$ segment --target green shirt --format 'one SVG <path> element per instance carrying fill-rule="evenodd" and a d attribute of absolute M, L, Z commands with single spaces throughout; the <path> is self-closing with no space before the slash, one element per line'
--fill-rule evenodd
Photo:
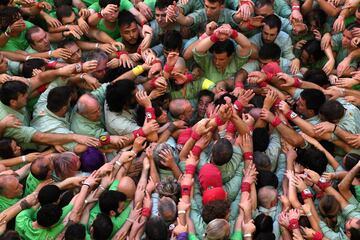
<path fill-rule="evenodd" d="M 118 24 L 116 22 L 114 29 L 108 29 L 105 23 L 105 21 L 106 20 L 102 19 L 97 23 L 97 29 L 98 29 L 108 34 L 110 37 L 114 39 L 118 39 L 120 36 L 120 29 Z"/>
<path fill-rule="evenodd" d="M 42 181 L 40 180 L 39 180 L 33 176 L 31 172 L 30 172 L 26 180 L 26 186 L 24 196 L 26 196 L 32 193 Z"/>
<path fill-rule="evenodd" d="M 0 213 L 7 209 L 8 208 L 16 204 L 21 198 L 17 198 L 11 199 L 7 198 L 4 196 L 0 195 Z"/>
<path fill-rule="evenodd" d="M 240 56 L 236 53 L 232 54 L 230 61 L 224 72 L 219 72 L 216 68 L 213 62 L 212 55 L 211 53 L 207 52 L 203 54 L 198 53 L 196 49 L 194 47 L 193 52 L 194 59 L 199 66 L 203 69 L 205 78 L 210 79 L 215 83 L 234 76 L 235 73 L 247 62 L 251 52 L 249 52 L 249 55 L 244 57 Z"/>
<path fill-rule="evenodd" d="M 25 30 L 19 34 L 19 36 L 14 37 L 10 37 L 6 44 L 1 48 L 0 49 L 2 50 L 11 51 L 13 52 L 19 50 L 25 50 L 28 48 L 29 44 L 26 39 L 25 36 L 28 29 L 34 26 L 35 25 L 30 22 L 26 21 L 24 21 L 26 26 L 26 30 Z"/>
<path fill-rule="evenodd" d="M 128 0 L 120 0 L 120 4 L 119 9 L 120 11 L 124 10 L 128 11 L 132 8 L 134 8 L 133 4 Z M 96 1 L 88 7 L 88 9 L 93 10 L 97 11 L 95 12 L 100 12 L 101 8 L 98 1 Z"/>
<path fill-rule="evenodd" d="M 336 65 L 338 65 L 343 59 L 349 55 L 349 51 L 348 49 L 343 47 L 342 44 L 342 42 L 343 34 L 341 33 L 337 34 L 332 36 L 332 47 L 333 51 L 337 52 L 335 60 L 336 60 Z M 356 69 L 357 65 L 357 60 L 353 60 L 350 64 L 350 67 Z"/>

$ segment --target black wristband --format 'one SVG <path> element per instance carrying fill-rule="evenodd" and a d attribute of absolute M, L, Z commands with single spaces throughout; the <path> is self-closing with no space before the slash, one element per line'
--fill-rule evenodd
<path fill-rule="evenodd" d="M 333 134 L 335 132 L 337 128 L 337 124 L 336 123 L 333 130 Z"/>
<path fill-rule="evenodd" d="M 26 200 L 22 200 L 20 203 L 20 206 L 22 210 L 30 208 L 31 206 Z"/>
<path fill-rule="evenodd" d="M 172 133 L 177 129 L 175 125 L 171 122 L 170 123 L 170 124 L 168 128 L 168 130 Z"/>

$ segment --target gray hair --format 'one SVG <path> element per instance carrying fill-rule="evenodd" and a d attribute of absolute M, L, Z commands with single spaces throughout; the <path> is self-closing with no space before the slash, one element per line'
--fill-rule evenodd
<path fill-rule="evenodd" d="M 96 101 L 98 100 L 92 95 L 88 93 L 86 93 L 80 97 L 76 105 L 77 111 L 79 114 L 83 114 L 87 112 L 88 111 L 88 107 L 86 103 L 81 99 L 84 97 L 88 97 Z"/>
<path fill-rule="evenodd" d="M 159 154 L 160 154 L 162 150 L 166 150 L 168 149 L 172 151 L 173 151 L 173 150 L 169 144 L 165 143 L 161 143 L 157 145 L 156 145 L 154 149 L 153 150 L 153 156 L 154 160 L 158 167 L 162 159 Z"/>
<path fill-rule="evenodd" d="M 159 202 L 158 209 L 160 216 L 164 218 L 165 219 L 165 214 L 169 212 L 171 213 L 171 219 L 166 219 L 168 221 L 175 221 L 176 217 L 177 210 L 177 206 L 175 202 L 172 198 L 166 197 L 162 197 Z"/>
<path fill-rule="evenodd" d="M 99 49 L 98 50 L 87 52 L 83 54 L 83 60 L 87 61 L 96 60 L 99 62 L 99 61 L 103 60 L 108 61 L 109 59 L 108 55 L 103 51 Z"/>
<path fill-rule="evenodd" d="M 256 151 L 254 153 L 254 163 L 257 169 L 260 170 L 265 170 L 271 171 L 271 163 L 270 159 L 264 152 Z"/>

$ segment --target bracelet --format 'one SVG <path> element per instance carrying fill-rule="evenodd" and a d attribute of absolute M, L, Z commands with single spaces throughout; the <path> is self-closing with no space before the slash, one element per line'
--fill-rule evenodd
<path fill-rule="evenodd" d="M 336 123 L 332 132 L 334 133 L 336 130 L 338 125 Z"/>
<path fill-rule="evenodd" d="M 245 235 L 244 233 L 244 238 L 247 237 L 252 237 L 252 234 L 250 233 L 246 233 Z"/>
<path fill-rule="evenodd" d="M 264 88 L 268 85 L 266 81 L 261 81 L 263 82 L 258 83 L 258 85 L 260 88 Z"/>
<path fill-rule="evenodd" d="M 119 57 L 124 54 L 127 55 L 128 55 L 128 52 L 126 51 L 118 51 L 116 52 L 117 58 L 121 58 Z"/>
<path fill-rule="evenodd" d="M 298 229 L 299 227 L 299 223 L 297 219 L 291 219 L 289 222 L 289 224 L 288 229 L 291 230 Z"/>
<path fill-rule="evenodd" d="M 101 12 L 101 11 L 97 13 L 97 17 L 102 19 L 103 17 L 102 13 Z"/>
<path fill-rule="evenodd" d="M 4 32 L 4 35 L 9 38 L 11 36 L 7 33 L 9 32 Z"/>
<path fill-rule="evenodd" d="M 185 83 L 188 83 L 193 81 L 193 75 L 190 73 L 186 73 L 185 75 L 187 80 L 186 81 Z"/>
<path fill-rule="evenodd" d="M 315 232 L 313 236 L 313 240 L 322 240 L 324 237 L 324 235 L 320 232 Z"/>
<path fill-rule="evenodd" d="M 52 57 L 51 54 L 52 56 L 52 51 L 50 51 L 52 50 L 48 51 L 48 57 Z"/>
<path fill-rule="evenodd" d="M 100 184 L 98 187 L 102 190 L 105 191 L 106 189 Z"/>
<path fill-rule="evenodd" d="M 227 125 L 226 130 L 227 133 L 234 134 L 236 132 L 236 128 L 233 122 L 229 121 Z"/>
<path fill-rule="evenodd" d="M 56 61 L 50 61 L 47 63 L 47 67 L 49 68 L 53 68 L 51 69 L 56 68 L 57 63 L 59 62 Z"/>
<path fill-rule="evenodd" d="M 298 5 L 292 5 L 292 11 L 296 10 L 300 10 L 300 6 Z"/>
<path fill-rule="evenodd" d="M 304 189 L 301 193 L 302 198 L 303 200 L 308 199 L 312 199 L 313 197 L 313 195 L 309 189 Z"/>
<path fill-rule="evenodd" d="M 99 43 L 96 43 L 95 48 L 98 49 L 99 49 Z"/>
<path fill-rule="evenodd" d="M 134 223 L 134 220 L 127 218 L 126 221 L 128 221 L 132 223 Z"/>
<path fill-rule="evenodd" d="M 330 187 L 331 183 L 326 181 L 326 179 L 322 177 L 320 177 L 319 181 L 316 185 L 323 191 L 325 191 L 326 188 Z"/>
<path fill-rule="evenodd" d="M 215 42 L 219 41 L 219 38 L 214 34 L 213 33 L 210 37 L 210 39 L 213 43 L 217 43 Z"/>
<path fill-rule="evenodd" d="M 297 117 L 298 115 L 294 112 L 291 110 L 289 110 L 285 115 L 287 119 L 291 120 Z"/>
<path fill-rule="evenodd" d="M 308 217 L 312 216 L 312 213 L 310 212 L 308 213 L 306 213 L 307 218 Z"/>
<path fill-rule="evenodd" d="M 151 209 L 149 208 L 142 208 L 141 215 L 142 213 L 142 216 L 146 217 L 150 217 L 151 215 Z"/>
<path fill-rule="evenodd" d="M 25 199 L 20 202 L 20 207 L 22 210 L 30 208 L 31 206 Z"/>
<path fill-rule="evenodd" d="M 110 144 L 111 140 L 110 135 L 103 135 L 99 137 L 99 139 L 101 146 L 107 145 Z"/>
<path fill-rule="evenodd" d="M 84 79 L 84 77 L 86 74 L 87 73 L 83 73 L 80 75 L 80 79 Z"/>
<path fill-rule="evenodd" d="M 272 119 L 271 125 L 275 128 L 283 122 L 279 119 L 280 118 L 276 116 L 273 120 Z"/>
<path fill-rule="evenodd" d="M 179 210 L 178 213 L 178 215 L 182 214 L 186 214 L 186 211 L 184 210 Z"/>
<path fill-rule="evenodd" d="M 158 59 L 156 59 L 152 61 L 151 65 L 153 65 L 157 63 L 160 63 L 161 65 L 161 61 Z"/>
<path fill-rule="evenodd" d="M 92 187 L 87 183 L 82 183 L 82 186 L 84 186 L 84 185 L 89 187 L 90 188 Z"/>
<path fill-rule="evenodd" d="M 251 184 L 247 182 L 242 182 L 241 187 L 241 192 L 250 192 L 251 190 Z"/>
<path fill-rule="evenodd" d="M 22 161 L 22 162 L 26 162 L 26 156 L 24 155 L 21 157 Z"/>
<path fill-rule="evenodd" d="M 196 166 L 192 164 L 187 164 L 185 167 L 185 173 L 187 174 L 194 175 L 194 174 L 196 170 Z"/>
<path fill-rule="evenodd" d="M 243 104 L 238 100 L 237 99 L 234 103 L 234 107 L 236 111 L 240 112 L 243 108 Z"/>
<path fill-rule="evenodd" d="M 231 34 L 231 38 L 234 39 L 236 39 L 238 36 L 238 32 L 237 31 L 233 29 Z"/>
<path fill-rule="evenodd" d="M 121 161 L 117 160 L 115 163 L 115 165 L 123 166 L 121 165 L 123 165 Z"/>
<path fill-rule="evenodd" d="M 191 138 L 195 140 L 196 141 L 197 141 L 201 138 L 201 134 L 200 136 L 196 131 L 192 131 L 191 134 Z"/>
<path fill-rule="evenodd" d="M 82 67 L 81 63 L 76 63 L 75 66 L 75 71 L 78 73 L 82 72 Z"/>
<path fill-rule="evenodd" d="M 140 65 L 136 66 L 136 67 L 132 69 L 133 74 L 136 76 L 138 76 L 144 72 L 144 70 L 142 66 Z"/>
<path fill-rule="evenodd" d="M 243 157 L 245 161 L 248 160 L 253 160 L 253 152 L 244 152 L 243 155 Z"/>
<path fill-rule="evenodd" d="M 147 120 L 154 120 L 156 119 L 155 110 L 153 107 L 147 107 L 149 108 L 145 108 L 145 115 L 147 116 L 145 116 Z"/>
<path fill-rule="evenodd" d="M 256 29 L 257 28 L 253 25 L 252 25 L 250 21 L 246 21 L 246 25 L 247 29 L 251 31 L 252 30 Z"/>
<path fill-rule="evenodd" d="M 191 187 L 193 186 L 189 185 L 184 185 L 182 186 L 181 187 L 181 195 L 183 196 L 187 196 L 185 195 L 189 196 L 191 191 Z"/>
<path fill-rule="evenodd" d="M 191 152 L 194 153 L 192 154 L 198 158 L 200 157 L 202 151 L 201 147 L 200 147 L 197 145 L 196 145 L 192 148 Z"/>
<path fill-rule="evenodd" d="M 26 56 L 25 61 L 29 60 L 31 57 L 32 56 Z"/>

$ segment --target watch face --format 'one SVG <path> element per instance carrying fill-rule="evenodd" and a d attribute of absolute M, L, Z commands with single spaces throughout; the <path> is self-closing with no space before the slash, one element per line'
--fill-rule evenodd
<path fill-rule="evenodd" d="M 100 141 L 104 142 L 105 141 L 107 140 L 107 137 L 105 136 L 100 136 Z"/>
<path fill-rule="evenodd" d="M 305 189 L 303 192 L 306 194 L 311 194 L 311 191 L 309 189 Z"/>
<path fill-rule="evenodd" d="M 327 180 L 323 177 L 320 177 L 319 181 L 322 183 L 325 183 L 326 181 Z"/>
<path fill-rule="evenodd" d="M 298 115 L 294 112 L 292 112 L 290 115 L 291 118 L 294 118 Z"/>

